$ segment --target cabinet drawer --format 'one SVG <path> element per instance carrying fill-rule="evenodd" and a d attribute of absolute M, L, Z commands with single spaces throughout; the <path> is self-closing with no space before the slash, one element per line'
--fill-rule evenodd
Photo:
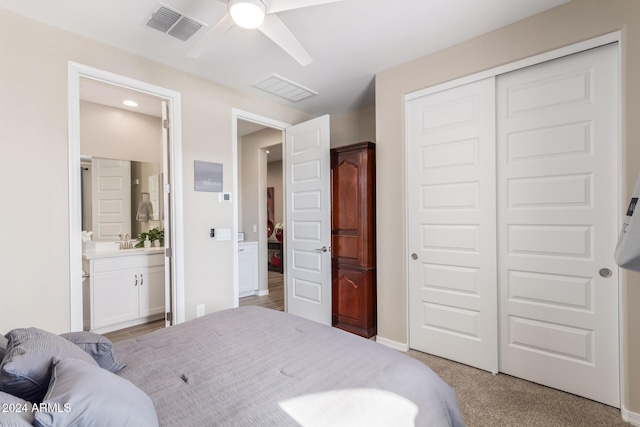
<path fill-rule="evenodd" d="M 252 254 L 257 253 L 257 249 L 258 245 L 256 241 L 251 243 L 240 243 L 238 246 L 238 250 L 240 254 Z"/>
<path fill-rule="evenodd" d="M 104 258 L 92 260 L 93 266 L 92 273 L 97 273 L 109 271 L 143 267 L 160 266 L 164 265 L 164 254 L 154 254 L 152 255 L 130 255 L 108 258 Z"/>

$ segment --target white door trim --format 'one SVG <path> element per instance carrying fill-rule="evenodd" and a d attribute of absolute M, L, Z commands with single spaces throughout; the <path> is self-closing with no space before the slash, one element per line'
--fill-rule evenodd
<path fill-rule="evenodd" d="M 174 306 L 173 320 L 175 324 L 185 322 L 184 257 L 184 246 L 182 182 L 181 96 L 178 92 L 88 66 L 71 61 L 68 62 L 68 144 L 69 180 L 69 244 L 70 266 L 69 276 L 70 284 L 70 331 L 79 331 L 83 330 L 82 284 L 82 278 L 80 273 L 82 269 L 81 256 L 82 251 L 81 236 L 80 161 L 80 78 L 83 77 L 134 90 L 165 99 L 169 106 L 169 120 L 171 124 L 171 154 L 170 163 L 172 208 L 170 229 L 172 234 L 172 271 Z"/>
<path fill-rule="evenodd" d="M 239 119 L 264 125 L 271 128 L 284 132 L 284 130 L 292 125 L 290 124 L 242 110 L 236 108 L 232 108 L 232 161 L 233 169 L 232 176 L 234 177 L 233 184 L 233 230 L 232 235 L 237 236 L 238 230 L 238 207 L 239 191 L 238 184 L 239 180 L 238 169 L 238 133 L 237 122 Z M 237 307 L 239 303 L 238 256 L 238 243 L 237 239 L 232 239 L 234 257 L 233 266 L 234 270 L 233 279 L 233 306 Z M 262 239 L 265 233 L 260 233 L 258 238 Z M 286 144 L 283 137 L 283 145 Z M 286 211 L 284 215 L 286 220 Z"/>
<path fill-rule="evenodd" d="M 403 116 L 407 109 L 407 102 L 416 98 L 487 78 L 493 77 L 516 70 L 612 43 L 617 43 L 618 65 L 619 73 L 622 73 L 622 31 L 617 31 L 517 61 L 446 82 L 413 92 L 404 95 Z M 621 274 L 618 283 L 619 307 L 619 346 L 620 402 L 622 414 L 633 414 L 626 409 L 625 394 L 625 366 L 623 358 L 623 351 L 626 343 L 624 339 L 626 332 L 623 320 L 625 315 L 622 299 L 622 286 L 627 284 L 626 275 Z M 622 161 L 622 109 L 621 90 L 622 78 L 619 78 L 617 91 L 618 107 L 618 137 L 617 142 L 618 158 L 617 207 L 618 228 L 619 230 L 620 210 L 626 207 L 621 205 L 621 200 L 628 201 L 621 196 L 626 193 L 626 182 L 624 178 L 626 174 L 626 168 Z M 409 212 L 405 205 L 405 275 L 406 279 L 405 286 L 405 322 L 407 326 L 405 340 L 410 348 L 409 335 L 410 320 L 409 313 L 409 266 L 410 260 L 408 255 L 410 250 L 408 246 L 409 238 Z M 409 198 L 407 185 L 409 168 L 407 122 L 405 116 L 404 133 L 404 168 L 405 172 L 404 180 L 405 202 Z"/>

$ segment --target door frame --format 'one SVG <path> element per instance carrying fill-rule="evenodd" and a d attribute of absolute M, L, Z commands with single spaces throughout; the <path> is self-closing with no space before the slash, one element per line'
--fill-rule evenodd
<path fill-rule="evenodd" d="M 171 203 L 170 221 L 171 263 L 171 284 L 164 284 L 170 287 L 173 324 L 185 322 L 184 254 L 183 199 L 181 117 L 181 94 L 175 91 L 123 76 L 71 61 L 68 62 L 68 134 L 69 194 L 69 213 L 70 297 L 70 331 L 82 331 L 83 327 L 82 268 L 81 218 L 80 173 L 80 78 L 86 78 L 154 96 L 166 101 L 169 109 L 170 135 L 169 181 L 171 185 L 169 196 Z"/>
<path fill-rule="evenodd" d="M 239 230 L 238 205 L 240 194 L 238 185 L 239 181 L 238 136 L 238 120 L 242 120 L 263 125 L 270 128 L 283 132 L 283 152 L 286 148 L 286 142 L 284 138 L 285 129 L 293 125 L 278 120 L 256 114 L 236 108 L 232 108 L 232 160 L 233 170 L 232 174 L 234 178 L 233 183 L 233 190 L 232 194 L 236 195 L 233 199 L 233 236 L 237 236 Z M 233 306 L 238 308 L 239 304 L 238 244 L 238 239 L 232 239 L 233 249 L 233 264 L 234 268 L 233 281 Z M 263 239 L 266 234 L 259 231 L 265 226 L 262 224 L 258 224 L 259 239 Z M 285 312 L 286 310 L 286 279 L 285 281 Z M 286 191 L 283 195 L 283 205 L 286 201 Z M 286 209 L 283 213 L 283 218 L 286 222 Z"/>
<path fill-rule="evenodd" d="M 622 58 L 622 31 L 617 31 L 594 38 L 493 68 L 413 92 L 404 95 L 404 111 L 407 111 L 407 102 L 413 99 L 481 80 L 542 63 L 613 43 L 617 43 L 618 67 L 619 74 L 617 92 L 618 117 L 617 122 L 617 142 L 616 140 L 618 163 L 616 205 L 617 213 L 616 218 L 618 230 L 620 226 L 620 214 L 626 206 L 627 199 L 622 196 L 627 191 L 625 181 L 626 169 L 622 160 L 622 109 L 621 88 L 622 80 L 621 76 L 622 70 L 621 62 Z M 409 333 L 410 325 L 409 300 L 409 274 L 410 260 L 408 255 L 411 251 L 408 246 L 409 238 L 409 227 L 408 190 L 407 186 L 410 160 L 407 155 L 409 144 L 406 117 L 405 115 L 404 140 L 404 154 L 405 228 L 405 286 L 406 342 L 405 351 L 410 348 Z M 627 412 L 624 391 L 626 387 L 623 356 L 625 330 L 624 325 L 624 307 L 622 303 L 622 286 L 627 284 L 627 276 L 619 273 L 618 288 L 618 355 L 620 399 L 620 407 L 624 419 Z"/>

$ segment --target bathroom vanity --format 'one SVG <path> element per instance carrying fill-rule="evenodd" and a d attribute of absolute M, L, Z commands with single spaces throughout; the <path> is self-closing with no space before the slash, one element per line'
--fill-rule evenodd
<path fill-rule="evenodd" d="M 109 332 L 163 318 L 165 310 L 165 298 L 164 247 L 110 251 L 83 254 L 83 270 L 85 277 L 83 284 L 83 307 L 84 329 L 99 333 Z"/>

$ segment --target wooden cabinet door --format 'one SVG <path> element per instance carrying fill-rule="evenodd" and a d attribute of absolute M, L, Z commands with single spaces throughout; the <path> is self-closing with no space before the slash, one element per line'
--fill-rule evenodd
<path fill-rule="evenodd" d="M 368 338 L 376 334 L 376 304 L 375 269 L 363 269 L 344 267 L 334 267 L 332 274 L 333 278 L 332 285 L 333 306 L 332 321 L 333 325 L 340 328 Z"/>

